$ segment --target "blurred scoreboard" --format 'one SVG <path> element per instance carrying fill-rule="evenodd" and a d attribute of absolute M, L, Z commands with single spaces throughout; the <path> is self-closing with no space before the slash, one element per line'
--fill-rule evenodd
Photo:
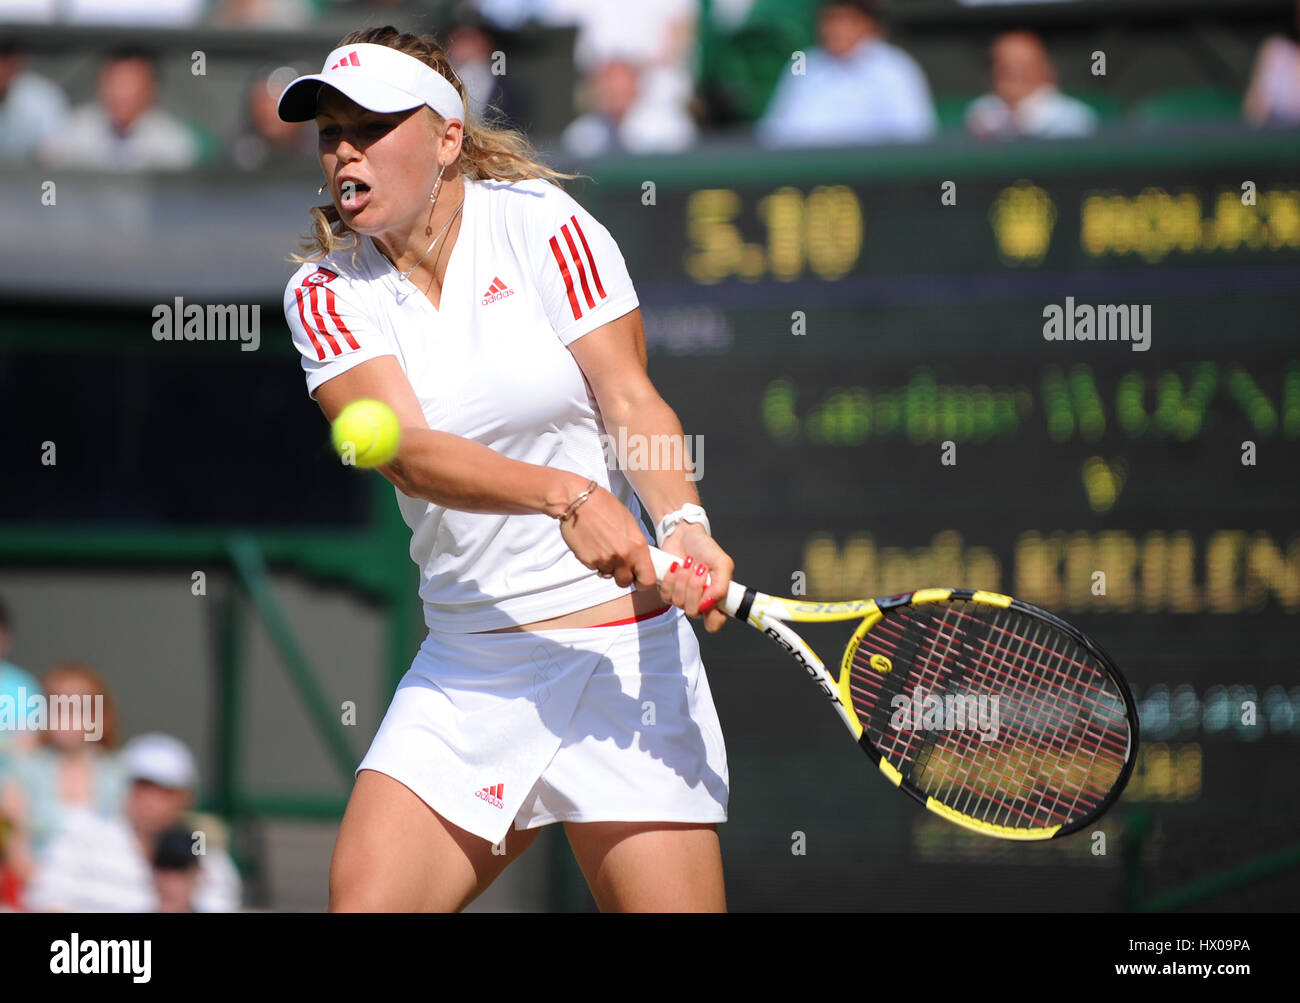
<path fill-rule="evenodd" d="M 1132 142 L 1109 151 L 1095 143 L 927 151 L 886 148 L 820 157 L 749 153 L 744 161 L 691 162 L 689 170 L 645 161 L 611 167 L 577 195 L 616 235 L 645 304 L 727 310 L 746 353 L 765 349 L 785 354 L 865 349 L 890 336 L 925 337 L 930 345 L 968 347 L 971 335 L 985 336 L 989 316 L 1006 323 L 1041 316 L 1042 307 L 1071 296 L 1078 302 L 1145 303 L 1226 298 L 1237 308 L 1254 300 L 1260 308 L 1238 318 L 1247 337 L 1263 332 L 1285 338 L 1274 304 L 1295 295 L 1300 243 L 1300 138 L 1287 133 L 1241 140 L 1239 150 L 1171 146 L 1159 156 Z M 724 348 L 728 338 L 710 333 L 698 317 L 662 331 L 663 347 L 686 351 Z M 1176 351 L 1204 333 L 1178 313 L 1157 317 L 1166 349 Z M 788 343 L 794 311 L 817 312 L 824 323 L 808 325 L 809 345 Z M 1012 350 L 1034 331 L 997 327 L 989 351 Z M 891 311 L 912 307 L 905 329 Z"/>
<path fill-rule="evenodd" d="M 1233 857 L 1276 847 L 1300 831 L 1296 811 L 1265 807 L 1265 791 L 1294 804 L 1300 795 L 1300 680 L 1294 651 L 1300 619 L 1300 505 L 1300 150 L 1290 137 L 1284 153 L 1245 143 L 1239 158 L 1138 150 L 1108 159 L 1087 145 L 968 151 L 936 168 L 903 151 L 865 151 L 830 162 L 737 162 L 701 176 L 601 175 L 580 197 L 618 238 L 642 297 L 654 380 L 697 445 L 701 496 L 743 582 L 824 599 L 882 595 L 929 585 L 957 585 L 1007 591 L 1066 615 L 1100 640 L 1133 682 L 1143 708 L 1144 748 L 1124 803 L 1160 806 L 1165 856 L 1155 862 L 1155 882 L 1176 883 Z M 1005 859 L 999 850 L 906 815 L 908 853 L 933 862 Z M 1044 333 L 1054 307 L 1081 317 L 1086 305 L 1098 319 L 1120 307 L 1148 340 L 1049 340 Z M 753 643 L 724 633 L 708 640 L 711 670 L 740 672 L 776 706 L 792 706 L 793 691 L 755 671 Z M 765 699 L 748 690 L 723 718 L 734 743 Z M 827 756 L 847 755 L 820 721 L 811 691 L 806 729 L 791 741 L 822 734 Z M 754 751 L 772 739 L 755 724 Z"/>
<path fill-rule="evenodd" d="M 1026 177 L 1004 184 L 950 182 L 909 191 L 891 187 L 886 193 L 844 184 L 745 190 L 724 187 L 696 189 L 686 194 L 678 220 L 685 249 L 680 257 L 653 255 L 639 259 L 643 277 L 669 281 L 680 279 L 707 286 L 727 281 L 791 283 L 806 278 L 835 282 L 860 276 L 901 276 L 920 273 L 978 271 L 990 264 L 1041 267 L 1178 264 L 1204 257 L 1300 251 L 1300 189 L 1290 187 L 1283 176 L 1221 188 L 1218 176 L 1183 172 L 1171 189 L 1147 184 L 1139 177 L 1103 185 L 1078 179 L 1045 187 Z"/>
<path fill-rule="evenodd" d="M 1273 149 L 1245 151 L 1245 166 L 1191 161 L 1148 165 L 1140 149 L 1089 171 L 1092 146 L 983 157 L 921 170 L 901 151 L 862 151 L 850 160 L 808 163 L 776 158 L 710 174 L 707 188 L 679 174 L 657 183 L 652 165 L 599 178 L 578 196 L 616 235 L 639 289 L 660 390 L 707 447 L 700 490 L 735 521 L 820 532 L 785 554 L 817 593 L 880 594 L 938 579 L 1011 590 L 1068 613 L 1259 615 L 1300 613 L 1300 537 L 1295 537 L 1294 470 L 1300 451 L 1300 160 Z M 1050 316 L 1062 313 L 1123 316 L 1125 340 L 1047 338 Z"/>

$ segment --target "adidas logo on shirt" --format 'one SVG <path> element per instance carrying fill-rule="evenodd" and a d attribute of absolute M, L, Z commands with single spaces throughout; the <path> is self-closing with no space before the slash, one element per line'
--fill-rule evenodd
<path fill-rule="evenodd" d="M 495 277 L 493 283 L 488 289 L 481 301 L 481 305 L 485 306 L 502 299 L 514 295 L 514 291 L 509 288 L 499 277 Z"/>
<path fill-rule="evenodd" d="M 483 788 L 475 793 L 475 796 L 485 801 L 498 809 L 503 808 L 503 802 L 501 799 L 504 792 L 504 784 L 498 784 L 493 786 Z"/>

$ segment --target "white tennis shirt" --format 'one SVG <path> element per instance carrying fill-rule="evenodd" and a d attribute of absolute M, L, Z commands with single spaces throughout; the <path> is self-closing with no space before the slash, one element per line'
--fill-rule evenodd
<path fill-rule="evenodd" d="M 654 543 L 641 520 L 640 503 L 623 473 L 607 464 L 598 405 L 568 345 L 585 334 L 636 309 L 639 304 L 621 253 L 607 230 L 558 187 L 544 181 L 504 182 L 466 180 L 463 216 L 437 308 L 364 237 L 354 258 L 350 247 L 297 270 L 286 287 L 284 307 L 312 397 L 321 384 L 371 358 L 394 355 L 408 377 L 431 428 L 474 440 L 512 459 L 576 472 L 613 492 L 636 517 L 648 542 Z M 586 608 L 631 592 L 582 565 L 565 544 L 558 521 L 546 514 L 496 515 L 451 509 L 396 491 L 399 508 L 412 533 L 410 552 L 419 569 L 426 624 L 432 631 L 472 632 L 537 621 Z"/>

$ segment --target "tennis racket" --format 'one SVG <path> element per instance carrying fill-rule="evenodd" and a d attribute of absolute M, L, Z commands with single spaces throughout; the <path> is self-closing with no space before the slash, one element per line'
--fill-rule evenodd
<path fill-rule="evenodd" d="M 974 832 L 1009 840 L 1042 840 L 1069 835 L 1097 820 L 1120 795 L 1131 773 L 1138 746 L 1138 719 L 1131 690 L 1109 657 L 1085 634 L 1046 610 L 995 592 L 931 588 L 883 598 L 838 602 L 815 602 L 772 596 L 733 582 L 718 607 L 772 639 L 813 678 L 858 743 L 889 781 L 939 816 Z M 789 624 L 860 620 L 842 656 L 838 680 Z M 677 557 L 651 546 L 657 575 L 661 580 Z"/>

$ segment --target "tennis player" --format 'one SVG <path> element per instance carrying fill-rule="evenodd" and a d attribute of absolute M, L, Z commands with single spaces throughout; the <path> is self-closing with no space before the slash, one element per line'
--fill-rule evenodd
<path fill-rule="evenodd" d="M 330 419 L 356 398 L 378 398 L 393 407 L 403 427 L 400 453 L 384 468 L 412 537 L 428 633 L 360 766 L 331 861 L 330 910 L 460 910 L 530 845 L 542 825 L 560 821 L 601 910 L 723 910 L 725 899 L 716 823 L 725 820 L 728 788 L 725 748 L 692 625 L 703 605 L 706 630 L 717 631 L 727 618 L 711 604 L 725 595 L 734 563 L 713 539 L 688 469 L 627 469 L 607 462 L 603 442 L 683 435 L 679 420 L 649 381 L 638 301 L 621 254 L 607 230 L 570 198 L 521 134 L 465 119 L 465 92 L 441 49 L 429 40 L 383 27 L 352 33 L 327 57 L 322 71 L 291 83 L 278 104 L 284 121 L 315 121 L 329 205 L 319 209 L 283 302 L 312 396 Z M 657 588 L 639 505 L 652 515 L 660 544 L 681 560 Z"/>

